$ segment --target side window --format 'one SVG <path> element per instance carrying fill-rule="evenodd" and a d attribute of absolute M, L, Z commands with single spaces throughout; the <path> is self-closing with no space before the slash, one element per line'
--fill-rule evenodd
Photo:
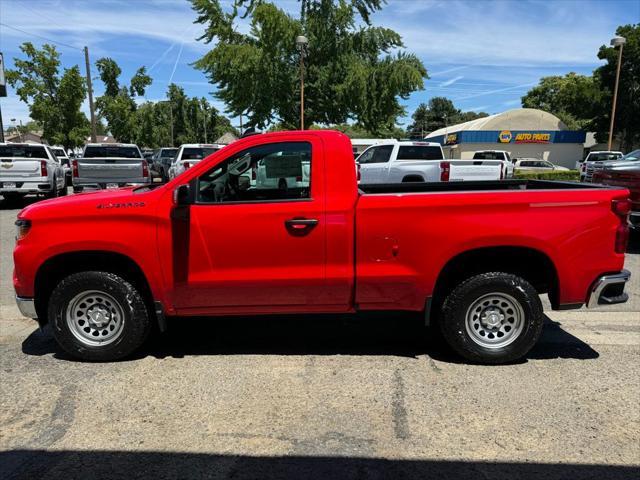
<path fill-rule="evenodd" d="M 372 159 L 369 163 L 385 163 L 389 161 L 392 152 L 394 147 L 393 145 L 387 145 L 381 146 L 376 148 Z"/>
<path fill-rule="evenodd" d="M 311 174 L 311 144 L 306 142 L 285 142 L 261 145 L 244 150 L 221 162 L 199 178 L 197 182 L 197 203 L 220 203 L 254 201 L 294 200 L 310 198 Z"/>
<path fill-rule="evenodd" d="M 373 163 L 372 162 L 372 161 L 374 154 L 378 147 L 374 147 L 368 149 L 364 152 L 357 158 L 357 162 L 361 164 Z"/>

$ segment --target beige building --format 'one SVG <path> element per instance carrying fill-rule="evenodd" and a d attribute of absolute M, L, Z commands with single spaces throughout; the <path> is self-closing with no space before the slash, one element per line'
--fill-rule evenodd
<path fill-rule="evenodd" d="M 586 133 L 581 131 L 572 131 L 557 117 L 541 110 L 521 108 L 447 127 L 433 132 L 426 136 L 425 140 L 442 143 L 446 158 L 459 159 L 471 159 L 477 150 L 503 150 L 509 152 L 511 158 L 526 157 L 543 159 L 568 168 L 575 168 L 576 161 L 583 158 L 584 145 Z"/>

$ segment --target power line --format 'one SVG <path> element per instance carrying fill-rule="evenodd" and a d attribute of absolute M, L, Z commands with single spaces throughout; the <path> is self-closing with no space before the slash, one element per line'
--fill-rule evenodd
<path fill-rule="evenodd" d="M 0 26 L 1 25 L 5 27 L 22 33 L 28 35 L 39 38 L 58 45 L 67 47 L 72 49 L 81 50 L 81 48 L 60 42 L 46 37 L 11 26 L 4 23 L 0 22 Z"/>

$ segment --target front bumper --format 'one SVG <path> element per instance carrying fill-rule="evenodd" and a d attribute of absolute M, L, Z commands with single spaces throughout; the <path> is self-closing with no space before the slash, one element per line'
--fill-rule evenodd
<path fill-rule="evenodd" d="M 16 296 L 16 302 L 19 310 L 22 315 L 29 318 L 36 319 L 38 317 L 36 312 L 34 298 L 28 298 L 24 297 Z"/>
<path fill-rule="evenodd" d="M 603 275 L 596 280 L 591 289 L 589 297 L 587 301 L 587 308 L 594 308 L 601 305 L 612 305 L 626 302 L 628 299 L 628 294 L 623 291 L 626 283 L 630 278 L 630 272 L 627 270 L 622 270 L 621 272 L 613 274 Z"/>

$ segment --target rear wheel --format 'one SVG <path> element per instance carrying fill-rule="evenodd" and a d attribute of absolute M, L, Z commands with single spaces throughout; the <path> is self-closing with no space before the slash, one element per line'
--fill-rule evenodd
<path fill-rule="evenodd" d="M 54 198 L 58 197 L 59 193 L 58 187 L 57 184 L 57 178 L 55 177 L 54 176 L 52 184 L 52 188 L 50 192 L 46 194 L 47 199 L 48 198 Z"/>
<path fill-rule="evenodd" d="M 105 272 L 90 271 L 73 274 L 64 279 L 54 290 L 49 300 L 48 317 L 53 326 L 54 337 L 64 350 L 75 357 L 85 360 L 96 361 L 110 361 L 120 359 L 129 355 L 142 345 L 149 333 L 151 324 L 145 302 L 135 287 L 119 276 Z"/>
<path fill-rule="evenodd" d="M 476 363 L 496 364 L 512 362 L 526 355 L 540 337 L 544 318 L 542 306 L 536 290 L 525 280 L 520 277 L 506 273 L 495 272 L 474 276 L 459 284 L 446 299 L 442 308 L 442 314 L 440 325 L 445 340 L 455 351 L 466 359 Z"/>

